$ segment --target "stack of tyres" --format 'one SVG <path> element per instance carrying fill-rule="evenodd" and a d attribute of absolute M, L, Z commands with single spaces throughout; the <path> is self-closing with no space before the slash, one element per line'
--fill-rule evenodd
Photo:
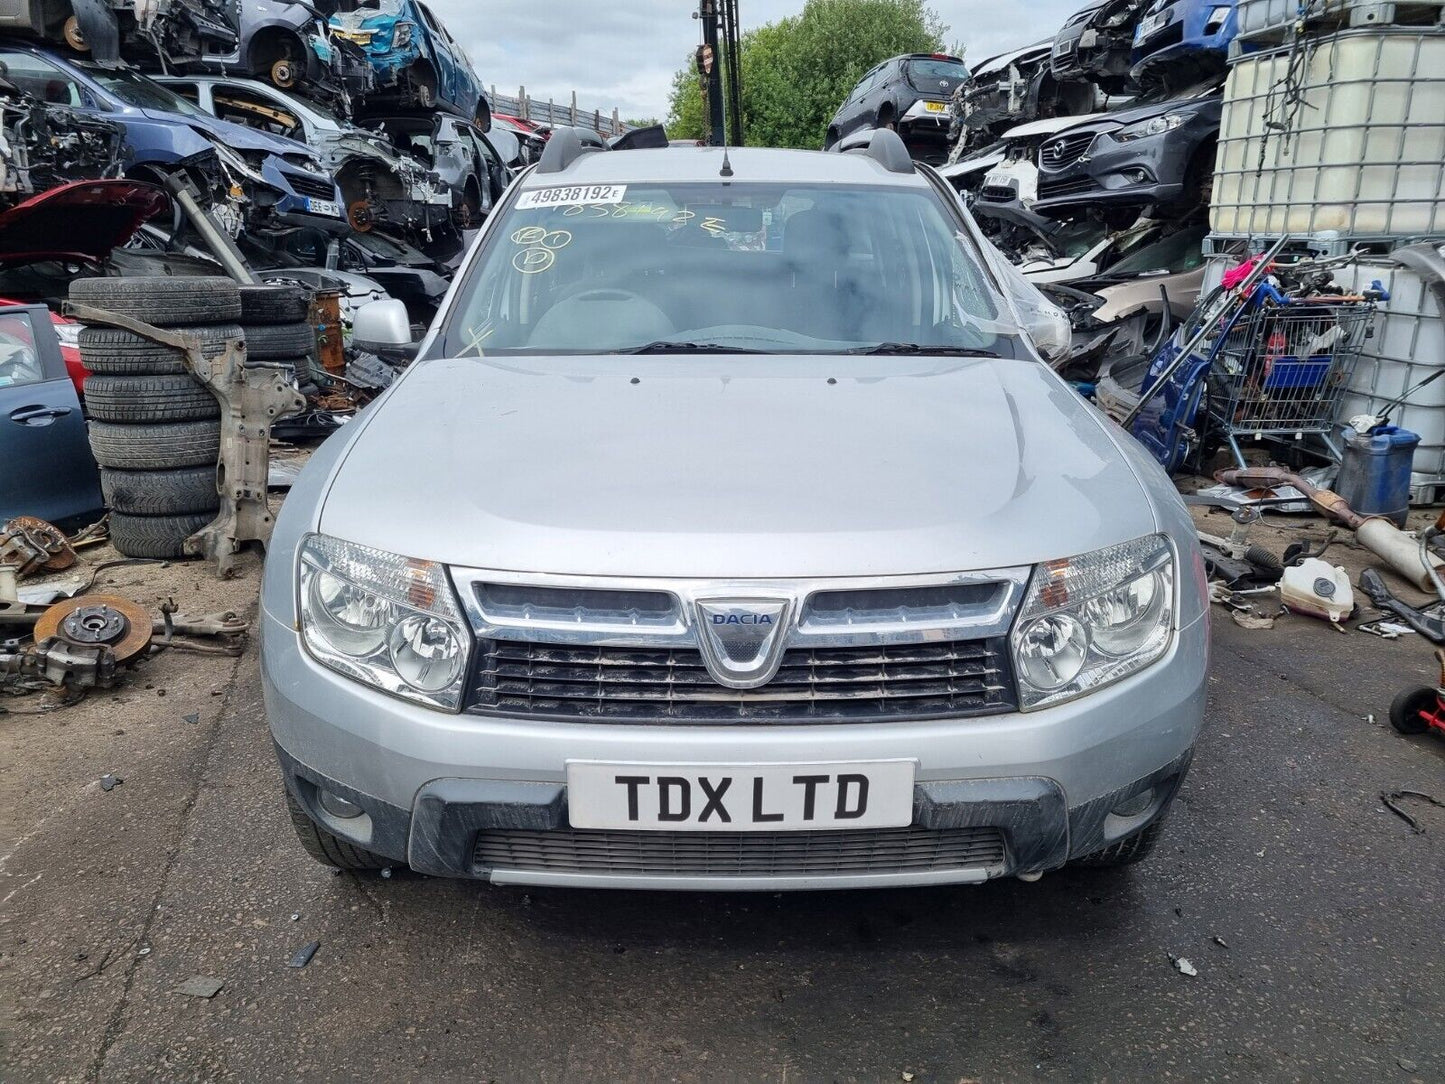
<path fill-rule="evenodd" d="M 248 365 L 280 368 L 303 384 L 307 382 L 316 348 L 316 332 L 308 320 L 311 296 L 307 288 L 291 285 L 258 284 L 240 287 L 241 319 L 246 338 Z"/>
<path fill-rule="evenodd" d="M 82 329 L 78 342 L 83 363 L 91 373 L 85 388 L 92 451 L 99 466 L 114 546 L 126 556 L 162 558 L 182 557 L 185 539 L 212 521 L 220 508 L 216 471 L 220 445 L 220 408 L 212 392 L 188 373 L 182 352 L 122 329 L 96 325 Z M 234 282 L 223 277 L 152 277 L 79 279 L 70 285 L 71 300 L 161 327 L 198 334 L 205 353 L 218 352 L 227 340 L 240 337 L 241 298 Z"/>

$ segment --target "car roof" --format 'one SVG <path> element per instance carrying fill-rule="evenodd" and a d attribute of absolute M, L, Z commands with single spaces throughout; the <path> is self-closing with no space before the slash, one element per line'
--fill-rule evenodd
<path fill-rule="evenodd" d="M 591 152 L 583 154 L 559 172 L 541 173 L 534 170 L 526 174 L 521 184 L 524 189 L 595 183 L 616 184 L 654 182 L 712 182 L 720 179 L 724 147 L 671 147 L 665 148 Z M 920 172 L 893 173 L 867 154 L 841 154 L 818 151 L 757 148 L 729 148 L 726 153 L 733 171 L 730 183 L 886 184 L 891 186 L 924 188 L 929 184 Z"/>

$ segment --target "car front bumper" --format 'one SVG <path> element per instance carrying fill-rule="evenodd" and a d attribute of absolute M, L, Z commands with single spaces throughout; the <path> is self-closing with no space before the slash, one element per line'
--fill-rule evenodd
<path fill-rule="evenodd" d="M 424 873 L 523 884 L 669 889 L 776 890 L 974 882 L 1053 869 L 1140 831 L 1165 810 L 1187 769 L 1203 718 L 1208 649 L 1206 620 L 1182 629 L 1169 653 L 1149 669 L 1106 689 L 1054 708 L 992 717 L 875 725 L 671 726 L 571 723 L 438 712 L 385 695 L 324 668 L 305 654 L 292 627 L 265 613 L 262 620 L 262 674 L 266 711 L 287 785 L 315 821 L 339 837 Z M 984 865 L 831 872 L 753 871 L 679 874 L 666 869 L 569 868 L 564 860 L 486 865 L 475 859 L 480 835 L 490 832 L 567 833 L 566 765 L 569 760 L 712 765 L 815 763 L 822 748 L 831 760 L 859 762 L 903 758 L 917 761 L 913 824 L 930 830 L 993 829 L 1003 836 L 1003 856 Z M 362 808 L 364 815 L 342 820 L 321 807 L 319 787 Z M 1144 810 L 1121 818 L 1110 811 L 1151 787 L 1155 793 Z"/>
<path fill-rule="evenodd" d="M 1036 212 L 1049 216 L 1052 212 L 1074 210 L 1082 205 L 1143 206 L 1176 201 L 1184 195 L 1186 178 L 1195 150 L 1218 129 L 1218 118 L 1212 114 L 1194 116 L 1173 131 L 1122 142 L 1108 132 L 1099 135 L 1085 156 L 1060 171 L 1040 170 Z"/>

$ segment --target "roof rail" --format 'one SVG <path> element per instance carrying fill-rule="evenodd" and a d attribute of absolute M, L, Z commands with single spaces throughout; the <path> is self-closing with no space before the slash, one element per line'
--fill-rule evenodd
<path fill-rule="evenodd" d="M 588 140 L 581 129 L 569 126 L 561 126 L 554 129 L 546 144 L 536 169 L 538 173 L 560 173 L 584 154 L 606 149 L 600 138 L 594 133 L 586 133 L 592 137 Z"/>
<path fill-rule="evenodd" d="M 884 128 L 875 131 L 869 141 L 865 152 L 867 156 L 878 162 L 887 170 L 894 173 L 909 174 L 916 172 L 913 162 L 905 144 L 896 131 Z"/>

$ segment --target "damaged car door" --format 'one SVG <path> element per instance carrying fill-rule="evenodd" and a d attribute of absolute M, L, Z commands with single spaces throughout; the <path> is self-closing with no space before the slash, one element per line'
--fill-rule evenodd
<path fill-rule="evenodd" d="M 89 447 L 85 421 L 46 308 L 40 305 L 0 306 L 0 524 L 18 515 L 36 516 L 70 531 L 103 514 L 103 508 L 97 468 Z"/>

